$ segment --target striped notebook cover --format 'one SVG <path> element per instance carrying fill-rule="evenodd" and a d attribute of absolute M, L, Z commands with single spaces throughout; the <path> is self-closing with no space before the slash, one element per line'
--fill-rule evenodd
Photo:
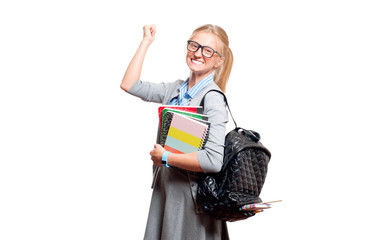
<path fill-rule="evenodd" d="M 205 141 L 208 136 L 207 131 L 208 133 L 209 127 L 207 124 L 201 122 L 178 113 L 171 112 L 172 116 L 172 119 L 170 123 L 169 128 L 164 145 L 164 149 L 171 152 L 176 153 L 189 153 L 197 151 L 202 148 Z"/>
<path fill-rule="evenodd" d="M 167 105 L 163 105 L 158 108 L 159 122 L 160 129 L 162 126 L 162 114 L 164 109 L 166 108 L 175 109 L 183 111 L 195 113 L 199 113 L 199 114 L 203 113 L 203 107 L 201 106 L 183 106 Z"/>
<path fill-rule="evenodd" d="M 166 140 L 170 126 L 173 117 L 173 113 L 175 112 L 169 110 L 169 111 L 166 112 L 162 123 L 162 129 L 160 129 L 160 142 L 163 147 Z M 188 115 L 187 117 L 188 117 L 205 124 L 209 126 L 208 127 L 207 134 L 210 128 L 210 124 L 208 121 L 196 118 L 192 118 L 194 117 Z M 203 147 L 205 144 L 207 139 L 207 137 L 203 143 Z"/>
<path fill-rule="evenodd" d="M 160 142 L 163 143 L 164 143 L 166 138 L 170 123 L 173 115 L 171 113 L 167 113 L 170 112 L 179 113 L 187 116 L 191 118 L 195 118 L 196 119 L 201 120 L 201 122 L 206 123 L 208 122 L 208 116 L 206 115 L 201 114 L 197 113 L 182 111 L 175 109 L 165 108 L 162 113 L 162 122 L 161 127 Z"/>

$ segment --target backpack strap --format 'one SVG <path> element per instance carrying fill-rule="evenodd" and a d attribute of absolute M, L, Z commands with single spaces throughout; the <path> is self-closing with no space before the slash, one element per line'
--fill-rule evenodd
<path fill-rule="evenodd" d="M 236 123 L 229 107 L 229 105 L 226 97 L 224 93 L 220 91 L 215 89 L 211 89 L 204 95 L 201 101 L 200 106 L 202 106 L 204 109 L 204 101 L 206 94 L 212 91 L 214 91 L 220 93 L 222 96 L 223 94 L 224 99 L 230 114 L 235 126 L 235 130 L 238 132 L 242 131 L 245 135 L 247 135 L 251 138 L 256 142 L 257 142 L 260 140 L 260 136 L 259 133 L 251 130 L 247 130 L 243 128 L 239 127 L 238 127 Z"/>
<path fill-rule="evenodd" d="M 206 92 L 202 99 L 200 103 L 200 107 L 201 105 L 204 109 L 204 101 L 205 97 L 209 92 L 214 91 L 220 93 L 222 96 L 223 94 L 224 99 L 230 114 L 236 128 L 238 128 L 234 118 L 229 107 L 229 105 L 225 94 L 221 91 L 214 89 L 209 90 L 207 93 Z"/>

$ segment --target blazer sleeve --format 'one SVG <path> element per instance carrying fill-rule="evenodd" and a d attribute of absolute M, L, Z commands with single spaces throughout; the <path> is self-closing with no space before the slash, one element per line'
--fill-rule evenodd
<path fill-rule="evenodd" d="M 132 95 L 140 98 L 145 101 L 149 102 L 162 103 L 166 100 L 165 98 L 171 94 L 171 92 L 179 82 L 178 81 L 174 82 L 166 83 L 155 83 L 138 80 L 139 81 L 135 82 L 131 88 L 128 93 Z"/>
<path fill-rule="evenodd" d="M 214 92 L 209 92 L 204 100 L 204 113 L 208 115 L 209 122 L 211 123 L 208 140 L 206 144 L 203 149 L 197 152 L 197 157 L 200 165 L 204 172 L 209 173 L 214 172 L 218 172 L 221 170 L 223 163 L 224 146 L 225 140 L 226 124 L 228 121 L 228 116 L 226 108 L 226 104 L 224 98 L 221 94 Z"/>

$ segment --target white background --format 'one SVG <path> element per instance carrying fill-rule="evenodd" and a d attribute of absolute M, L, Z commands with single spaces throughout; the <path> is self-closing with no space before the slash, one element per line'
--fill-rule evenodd
<path fill-rule="evenodd" d="M 156 82 L 185 79 L 189 73 L 185 61 L 185 42 L 196 27 L 208 23 L 220 25 L 227 31 L 235 60 L 227 93 L 232 112 L 240 126 L 261 132 L 263 143 L 273 152 L 267 180 L 261 195 L 263 200 L 284 200 L 273 208 L 247 220 L 228 224 L 231 238 L 238 239 L 376 239 L 375 225 L 376 207 L 375 185 L 376 181 L 376 101 L 375 90 L 377 55 L 377 10 L 372 1 L 243 1 L 81 1 L 2 1 L 0 5 L 0 81 L 0 239 L 142 239 L 149 207 L 152 175 L 149 154 L 155 140 L 158 105 L 144 102 L 123 92 L 119 86 L 124 73 L 142 38 L 142 25 L 153 23 L 157 25 L 157 36 L 146 57 L 141 79 Z M 234 127 L 230 121 L 228 129 Z"/>

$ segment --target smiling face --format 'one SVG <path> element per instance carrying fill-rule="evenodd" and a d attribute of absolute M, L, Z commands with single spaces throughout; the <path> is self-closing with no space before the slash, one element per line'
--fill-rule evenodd
<path fill-rule="evenodd" d="M 186 60 L 187 64 L 191 71 L 191 77 L 194 77 L 199 80 L 208 75 L 216 68 L 218 68 L 223 63 L 224 59 L 217 54 L 214 54 L 211 58 L 207 58 L 202 55 L 202 49 L 199 48 L 196 52 L 187 51 Z M 198 43 L 203 46 L 208 46 L 219 52 L 221 55 L 221 45 L 217 38 L 214 34 L 206 32 L 199 32 L 193 36 L 190 40 L 194 41 Z"/>

